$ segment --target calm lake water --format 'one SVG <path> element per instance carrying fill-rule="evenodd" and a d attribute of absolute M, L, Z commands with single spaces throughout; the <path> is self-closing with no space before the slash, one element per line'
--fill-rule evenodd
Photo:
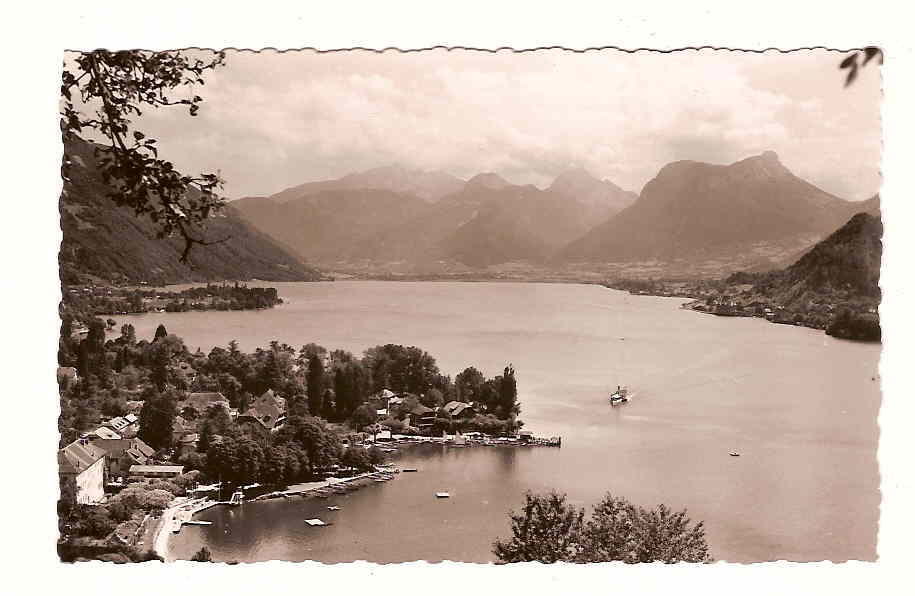
<path fill-rule="evenodd" d="M 717 318 L 679 309 L 680 299 L 634 296 L 593 285 L 481 283 L 326 282 L 273 284 L 288 303 L 269 311 L 154 314 L 118 318 L 135 324 L 138 336 L 151 338 L 159 322 L 184 339 L 190 349 L 224 346 L 234 338 L 248 351 L 275 339 L 298 347 L 310 341 L 356 353 L 378 343 L 418 345 L 432 354 L 443 371 L 453 375 L 471 364 L 491 376 L 513 362 L 526 428 L 541 436 L 562 435 L 562 448 L 452 448 L 428 445 L 401 453 L 396 463 L 421 470 L 350 494 L 325 500 L 294 499 L 246 504 L 238 509 L 214 508 L 197 517 L 215 522 L 209 527 L 186 527 L 170 543 L 175 558 L 188 558 L 204 543 L 218 560 L 292 560 L 397 562 L 415 560 L 491 561 L 491 542 L 508 533 L 508 511 L 519 506 L 525 491 L 561 490 L 576 504 L 589 507 L 608 491 L 649 507 L 659 503 L 689 510 L 692 519 L 704 520 L 714 558 L 731 561 L 875 559 L 880 494 L 877 461 L 880 345 L 835 340 L 818 331 L 766 323 L 760 319 Z M 624 407 L 610 408 L 605 397 L 618 383 L 631 386 L 636 398 Z M 316 516 L 335 524 L 322 528 L 307 527 L 302 520 Z M 450 500 L 434 499 L 436 491 L 450 491 Z"/>

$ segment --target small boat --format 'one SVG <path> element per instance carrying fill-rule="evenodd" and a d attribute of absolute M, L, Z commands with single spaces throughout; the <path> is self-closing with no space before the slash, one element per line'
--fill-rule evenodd
<path fill-rule="evenodd" d="M 450 493 L 446 492 L 436 492 L 434 497 L 441 499 L 446 498 L 450 498 Z"/>
<path fill-rule="evenodd" d="M 233 506 L 237 506 L 242 504 L 244 496 L 242 491 L 237 491 L 233 493 L 233 494 L 230 500 L 227 504 Z"/>
<path fill-rule="evenodd" d="M 326 526 L 327 524 L 321 520 L 316 518 L 312 519 L 308 519 L 304 520 L 306 524 L 310 525 L 311 526 Z"/>
<path fill-rule="evenodd" d="M 627 387 L 618 386 L 616 391 L 613 392 L 609 397 L 610 404 L 613 406 L 620 405 L 629 402 L 631 398 L 631 396 Z"/>
<path fill-rule="evenodd" d="M 732 451 L 733 452 L 729 452 L 729 455 L 733 457 L 739 457 L 740 455 L 740 453 Z"/>
<path fill-rule="evenodd" d="M 418 472 L 418 469 L 414 468 L 405 468 L 401 471 L 404 472 Z"/>
<path fill-rule="evenodd" d="M 330 511 L 339 511 L 341 507 L 337 506 L 329 506 L 326 508 Z"/>

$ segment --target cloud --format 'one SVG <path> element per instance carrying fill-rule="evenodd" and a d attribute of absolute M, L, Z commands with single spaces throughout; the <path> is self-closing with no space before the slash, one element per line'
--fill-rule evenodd
<path fill-rule="evenodd" d="M 222 171 L 228 196 L 268 194 L 305 181 L 335 177 L 357 170 L 393 163 L 424 169 L 440 169 L 465 177 L 492 170 L 515 182 L 544 185 L 564 169 L 577 165 L 636 192 L 670 160 L 689 159 L 726 163 L 772 148 L 789 168 L 827 190 L 848 198 L 867 198 L 879 189 L 879 71 L 871 69 L 848 90 L 836 66 L 843 56 L 825 51 L 755 54 L 705 50 L 670 54 L 605 51 L 578 54 L 556 50 L 531 53 L 447 51 L 408 53 L 229 52 L 225 67 L 209 76 L 206 86 L 195 91 L 206 99 L 197 119 L 170 109 L 145 115 L 142 123 L 177 165 L 190 171 Z"/>

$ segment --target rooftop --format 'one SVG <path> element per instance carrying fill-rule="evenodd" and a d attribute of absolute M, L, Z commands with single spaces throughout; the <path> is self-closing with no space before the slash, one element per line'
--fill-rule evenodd
<path fill-rule="evenodd" d="M 132 465 L 129 470 L 130 474 L 161 473 L 174 473 L 181 474 L 185 467 L 181 465 Z"/>
<path fill-rule="evenodd" d="M 89 442 L 88 439 L 79 439 L 58 451 L 58 461 L 61 472 L 79 474 L 104 457 L 107 452 Z"/>

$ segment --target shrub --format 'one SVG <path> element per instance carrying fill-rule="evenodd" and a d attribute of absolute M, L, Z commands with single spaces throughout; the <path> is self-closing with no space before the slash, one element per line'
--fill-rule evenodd
<path fill-rule="evenodd" d="M 174 495 L 166 490 L 159 489 L 155 489 L 148 492 L 146 496 L 146 509 L 150 511 L 156 511 L 158 512 L 166 509 L 174 497 Z"/>
<path fill-rule="evenodd" d="M 168 492 L 173 496 L 179 496 L 184 494 L 185 489 L 174 482 L 166 480 L 156 480 L 147 485 L 148 490 L 164 490 Z"/>
<path fill-rule="evenodd" d="M 115 529 L 116 525 L 109 515 L 107 508 L 103 506 L 92 506 L 84 505 L 75 508 L 72 513 L 72 520 L 74 523 L 77 535 L 89 536 L 97 538 L 102 538 L 108 535 Z"/>
<path fill-rule="evenodd" d="M 110 518 L 117 522 L 122 522 L 131 518 L 132 514 L 132 510 L 121 500 L 117 500 L 115 499 L 110 502 L 107 507 Z"/>

